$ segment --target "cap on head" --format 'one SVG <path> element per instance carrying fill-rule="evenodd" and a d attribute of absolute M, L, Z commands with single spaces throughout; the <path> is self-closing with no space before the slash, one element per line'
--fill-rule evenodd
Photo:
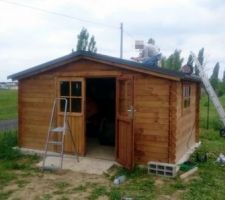
<path fill-rule="evenodd" d="M 155 40 L 151 38 L 148 40 L 148 44 L 153 44 L 154 45 L 155 44 Z"/>

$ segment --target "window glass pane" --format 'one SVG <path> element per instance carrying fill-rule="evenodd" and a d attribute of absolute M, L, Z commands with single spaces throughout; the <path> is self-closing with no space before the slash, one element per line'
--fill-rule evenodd
<path fill-rule="evenodd" d="M 71 101 L 71 112 L 81 112 L 81 99 L 79 98 L 72 98 Z"/>
<path fill-rule="evenodd" d="M 61 81 L 60 84 L 60 96 L 70 96 L 69 91 L 69 82 L 67 81 Z"/>
<path fill-rule="evenodd" d="M 190 106 L 190 98 L 185 98 L 184 101 L 184 108 L 186 108 Z"/>
<path fill-rule="evenodd" d="M 60 112 L 64 112 L 65 108 L 65 100 L 61 99 L 60 102 Z M 67 112 L 69 112 L 70 108 L 70 100 L 71 99 L 67 98 Z"/>
<path fill-rule="evenodd" d="M 191 89 L 190 85 L 183 85 L 183 107 L 185 108 L 190 107 L 190 101 Z"/>
<path fill-rule="evenodd" d="M 81 87 L 81 82 L 71 82 L 71 96 L 81 96 L 81 89 L 82 85 Z"/>

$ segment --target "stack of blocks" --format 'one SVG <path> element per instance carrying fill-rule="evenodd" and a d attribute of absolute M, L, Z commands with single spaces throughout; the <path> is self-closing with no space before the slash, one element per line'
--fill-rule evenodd
<path fill-rule="evenodd" d="M 173 164 L 172 164 L 157 162 L 150 161 L 149 163 L 148 161 L 148 173 L 150 173 L 163 176 L 170 177 L 175 177 L 178 170 L 178 169 L 177 165 Z"/>

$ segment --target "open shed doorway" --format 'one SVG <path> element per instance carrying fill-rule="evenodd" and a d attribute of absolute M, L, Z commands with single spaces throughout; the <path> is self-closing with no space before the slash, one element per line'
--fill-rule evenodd
<path fill-rule="evenodd" d="M 95 158 L 111 160 L 115 160 L 115 133 L 116 127 L 115 129 L 116 105 L 116 82 L 115 78 L 87 78 L 86 81 L 86 156 Z"/>

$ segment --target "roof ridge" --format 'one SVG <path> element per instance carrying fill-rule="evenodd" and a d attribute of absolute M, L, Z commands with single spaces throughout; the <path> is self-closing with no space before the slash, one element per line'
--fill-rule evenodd
<path fill-rule="evenodd" d="M 199 81 L 199 78 L 194 76 L 188 75 L 182 72 L 175 71 L 164 68 L 158 67 L 151 67 L 142 63 L 138 63 L 134 61 L 119 58 L 107 55 L 92 52 L 88 51 L 76 51 L 71 53 L 55 59 L 49 61 L 35 66 L 14 74 L 10 75 L 7 77 L 8 79 L 17 80 L 24 78 L 43 72 L 59 67 L 70 62 L 76 61 L 76 60 L 81 58 L 84 57 L 95 58 L 93 59 L 100 60 L 110 62 L 118 64 L 130 66 L 131 70 L 135 70 L 135 71 L 139 69 L 144 70 L 147 72 L 153 72 L 169 76 L 177 77 L 182 79 L 186 79 L 194 81 Z"/>

